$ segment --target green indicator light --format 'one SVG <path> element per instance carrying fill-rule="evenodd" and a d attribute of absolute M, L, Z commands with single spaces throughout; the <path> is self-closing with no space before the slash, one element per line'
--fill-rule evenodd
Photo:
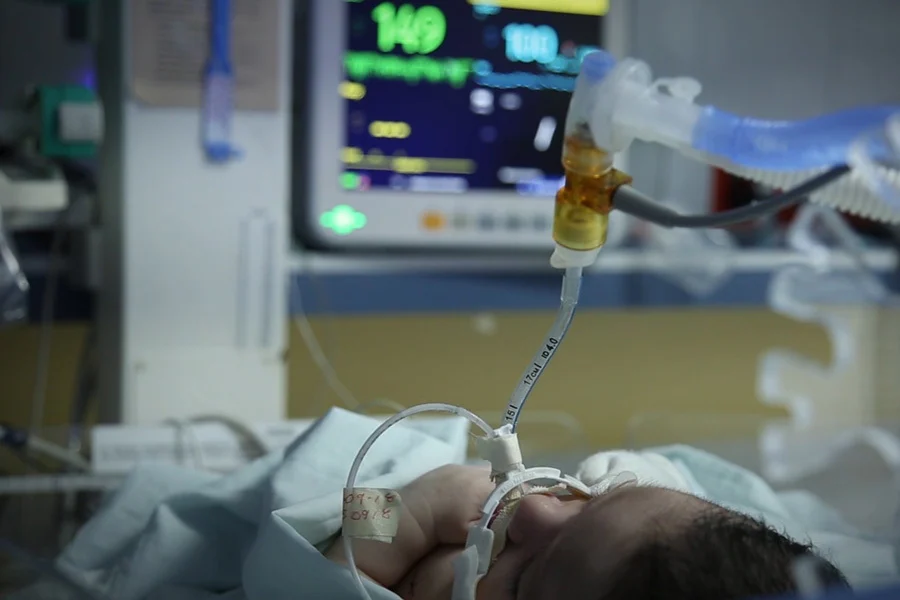
<path fill-rule="evenodd" d="M 360 177 L 357 173 L 349 172 L 343 172 L 340 177 L 340 185 L 345 189 L 350 190 L 354 190 L 359 188 L 360 184 Z"/>
<path fill-rule="evenodd" d="M 367 222 L 367 218 L 363 213 L 359 212 L 347 205 L 339 205 L 321 215 L 320 220 L 321 226 L 332 231 L 338 235 L 347 235 L 365 226 Z"/>

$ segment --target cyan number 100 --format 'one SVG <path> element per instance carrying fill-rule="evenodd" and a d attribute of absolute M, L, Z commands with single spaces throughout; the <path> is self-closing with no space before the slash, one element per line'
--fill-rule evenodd
<path fill-rule="evenodd" d="M 559 47 L 559 41 L 557 33 L 552 27 L 545 25 L 535 26 L 528 24 L 509 24 L 503 28 L 502 33 L 506 43 L 506 55 L 510 61 L 527 63 L 534 62 L 546 64 L 557 58 Z"/>

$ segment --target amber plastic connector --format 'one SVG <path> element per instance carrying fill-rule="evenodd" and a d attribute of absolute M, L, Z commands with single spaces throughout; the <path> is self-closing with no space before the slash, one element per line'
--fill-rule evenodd
<path fill-rule="evenodd" d="M 612 198 L 619 187 L 633 181 L 630 176 L 613 168 L 610 155 L 578 135 L 571 135 L 566 138 L 563 154 L 563 164 L 566 174 L 564 187 L 557 191 L 553 227 L 553 238 L 560 245 L 571 250 L 586 251 L 598 249 L 606 243 L 609 215 L 612 208 Z"/>

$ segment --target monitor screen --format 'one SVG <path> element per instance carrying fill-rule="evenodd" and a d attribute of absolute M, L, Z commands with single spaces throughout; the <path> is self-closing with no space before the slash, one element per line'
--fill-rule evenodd
<path fill-rule="evenodd" d="M 319 248 L 423 249 L 545 251 L 552 246 L 553 197 L 562 183 L 561 155 L 564 122 L 582 58 L 600 44 L 604 27 L 613 27 L 606 14 L 607 0 L 492 0 L 488 5 L 476 0 L 312 0 L 294 39 L 302 51 L 295 91 L 301 102 L 295 121 L 293 185 L 296 229 L 300 243 Z"/>
<path fill-rule="evenodd" d="M 479 190 L 508 190 L 530 195 L 552 195 L 560 185 L 563 122 L 583 55 L 598 48 L 601 1 L 569 2 L 562 0 L 522 0 L 479 5 L 462 0 L 429 0 L 421 2 L 393 2 L 381 0 L 350 0 L 345 25 L 344 79 L 339 90 L 344 99 L 345 142 L 341 158 L 344 168 L 339 184 L 347 190 L 362 191 L 388 189 L 399 192 L 458 193 Z"/>

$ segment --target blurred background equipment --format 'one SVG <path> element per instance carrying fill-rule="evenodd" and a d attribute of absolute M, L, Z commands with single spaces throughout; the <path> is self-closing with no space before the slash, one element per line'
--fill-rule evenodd
<path fill-rule="evenodd" d="M 18 259 L 10 242 L 9 235 L 3 227 L 2 212 L 0 212 L 0 327 L 8 325 L 21 323 L 27 320 L 29 284 L 22 270 Z"/>
<path fill-rule="evenodd" d="M 246 421 L 274 421 L 285 417 L 285 265 L 290 156 L 292 1 L 258 3 L 256 11 L 244 10 L 240 2 L 232 3 L 229 14 L 222 16 L 206 3 L 130 2 L 103 9 L 97 54 L 99 92 L 106 112 L 106 138 L 99 160 L 98 178 L 101 198 L 102 278 L 97 305 L 99 388 L 100 419 L 135 424 L 149 424 L 201 414 L 220 414 Z M 234 89 L 210 89 L 195 76 L 216 61 L 227 61 L 237 73 L 254 74 Z M 225 162 L 209 160 L 210 135 L 221 135 L 240 148 L 241 155 Z M 232 32 L 218 40 L 229 47 L 211 44 L 209 33 L 224 19 Z M 208 116 L 231 131 L 209 132 Z"/>
<path fill-rule="evenodd" d="M 825 207 L 805 206 L 788 233 L 789 243 L 806 259 L 806 263 L 787 267 L 778 272 L 770 284 L 769 301 L 773 311 L 792 319 L 819 324 L 828 333 L 832 352 L 831 361 L 823 364 L 786 349 L 771 350 L 760 358 L 758 386 L 761 401 L 787 407 L 791 418 L 788 424 L 774 424 L 766 426 L 759 441 L 764 470 L 770 478 L 784 481 L 798 478 L 827 468 L 843 450 L 857 444 L 870 445 L 891 468 L 900 469 L 900 440 L 878 426 L 898 420 L 897 406 L 889 397 L 899 384 L 894 367 L 900 340 L 896 311 L 898 304 L 895 292 L 888 289 L 865 261 L 864 247 L 842 217 Z M 855 262 L 855 269 L 840 271 L 834 267 L 835 259 L 842 254 Z M 865 312 L 889 315 L 876 325 Z M 853 306 L 867 308 L 867 312 L 851 311 Z"/>

